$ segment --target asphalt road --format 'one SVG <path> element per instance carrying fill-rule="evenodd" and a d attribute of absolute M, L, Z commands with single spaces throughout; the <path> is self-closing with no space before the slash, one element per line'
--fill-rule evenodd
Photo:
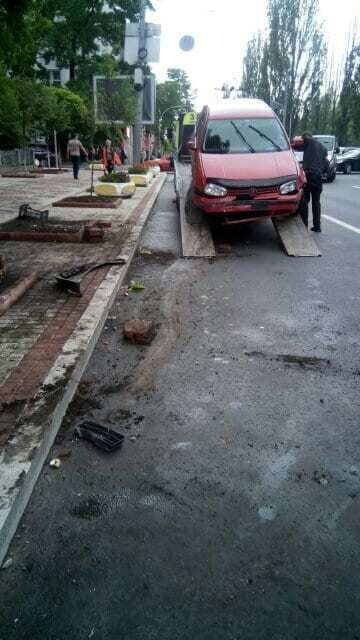
<path fill-rule="evenodd" d="M 323 258 L 288 258 L 281 249 L 270 221 L 246 226 L 217 238 L 219 258 L 199 261 L 179 259 L 177 218 L 170 181 L 163 191 L 143 239 L 144 252 L 134 261 L 131 277 L 144 283 L 144 292 L 119 295 L 52 454 L 64 448 L 71 451 L 59 470 L 44 468 L 9 554 L 14 564 L 0 574 L 0 640 L 57 640 L 90 638 L 110 640 L 359 640 L 360 636 L 359 506 L 360 502 L 359 361 L 359 233 L 323 217 L 323 233 L 317 237 Z M 334 184 L 324 186 L 323 213 L 360 230 L 360 185 L 360 175 L 339 176 Z M 73 428 L 89 417 L 119 430 L 127 436 L 122 450 L 109 456 L 87 443 L 73 440 Z M 123 323 L 136 316 L 155 320 L 159 332 L 151 347 L 125 344 L 121 335 Z"/>

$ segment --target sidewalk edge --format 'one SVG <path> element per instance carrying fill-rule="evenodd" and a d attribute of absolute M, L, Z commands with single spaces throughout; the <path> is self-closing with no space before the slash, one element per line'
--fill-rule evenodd
<path fill-rule="evenodd" d="M 145 206 L 139 222 L 135 227 L 125 249 L 127 261 L 123 267 L 113 267 L 95 293 L 93 298 L 72 335 L 63 347 L 63 351 L 54 364 L 43 385 L 43 396 L 39 395 L 34 405 L 26 407 L 19 420 L 21 424 L 20 435 L 24 435 L 27 442 L 25 456 L 19 455 L 12 463 L 11 474 L 14 478 L 13 487 L 13 501 L 0 522 L 0 566 L 6 556 L 8 549 L 44 464 L 60 427 L 68 406 L 72 400 L 104 326 L 109 311 L 125 279 L 140 241 L 143 230 L 168 174 L 161 174 L 153 186 L 153 192 Z M 54 404 L 45 394 L 51 397 L 53 388 L 58 396 Z M 78 340 L 80 344 L 80 351 L 73 350 Z M 16 438 L 16 447 L 19 448 L 19 438 Z M 101 309 L 100 314 L 95 313 L 97 308 Z M 16 493 L 15 489 L 20 485 Z"/>

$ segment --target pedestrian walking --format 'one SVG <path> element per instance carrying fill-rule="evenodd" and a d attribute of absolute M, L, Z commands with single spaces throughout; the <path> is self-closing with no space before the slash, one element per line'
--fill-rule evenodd
<path fill-rule="evenodd" d="M 113 145 L 111 139 L 107 138 L 105 142 L 102 153 L 102 160 L 108 175 L 112 173 L 114 169 L 114 150 Z"/>
<path fill-rule="evenodd" d="M 79 139 L 78 133 L 72 138 L 68 141 L 67 150 L 67 157 L 71 160 L 73 168 L 73 176 L 75 180 L 78 180 L 79 170 L 80 169 L 81 153 L 83 153 L 87 159 L 88 155 L 86 150 L 83 146 Z"/>
<path fill-rule="evenodd" d="M 308 132 L 305 132 L 302 137 L 304 142 L 303 166 L 306 176 L 307 182 L 304 189 L 304 194 L 300 210 L 301 216 L 306 227 L 308 227 L 308 213 L 310 198 L 312 201 L 313 227 L 310 229 L 315 232 L 321 232 L 321 205 L 320 200 L 323 187 L 322 179 L 323 175 L 328 169 L 329 164 L 325 147 Z"/>

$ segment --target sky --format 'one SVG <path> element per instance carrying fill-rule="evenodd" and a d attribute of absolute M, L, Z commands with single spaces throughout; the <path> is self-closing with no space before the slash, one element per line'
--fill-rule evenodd
<path fill-rule="evenodd" d="M 253 34 L 265 26 L 267 0 L 152 0 L 155 11 L 148 12 L 147 21 L 161 24 L 162 30 L 160 63 L 150 65 L 160 83 L 166 78 L 166 68 L 171 67 L 180 67 L 188 73 L 192 86 L 197 92 L 196 107 L 201 108 L 204 104 L 222 96 L 218 89 L 224 82 L 239 85 L 242 73 L 242 62 L 247 43 Z M 360 30 L 360 0 L 320 0 L 320 16 L 328 47 L 334 56 L 335 62 L 341 61 L 346 45 L 346 35 L 356 19 Z M 192 35 L 195 40 L 195 46 L 191 52 L 183 52 L 179 46 L 179 40 L 184 35 Z"/>

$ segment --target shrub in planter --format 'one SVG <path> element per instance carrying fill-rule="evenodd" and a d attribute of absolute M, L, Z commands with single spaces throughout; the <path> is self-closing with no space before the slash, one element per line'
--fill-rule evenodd
<path fill-rule="evenodd" d="M 107 183 L 126 183 L 130 182 L 130 177 L 128 173 L 122 172 L 120 173 L 112 173 L 108 175 L 103 176 L 99 178 L 99 181 Z"/>
<path fill-rule="evenodd" d="M 130 175 L 144 175 L 148 173 L 150 168 L 143 164 L 139 164 L 141 165 L 136 165 L 132 167 L 129 167 L 128 171 Z"/>

